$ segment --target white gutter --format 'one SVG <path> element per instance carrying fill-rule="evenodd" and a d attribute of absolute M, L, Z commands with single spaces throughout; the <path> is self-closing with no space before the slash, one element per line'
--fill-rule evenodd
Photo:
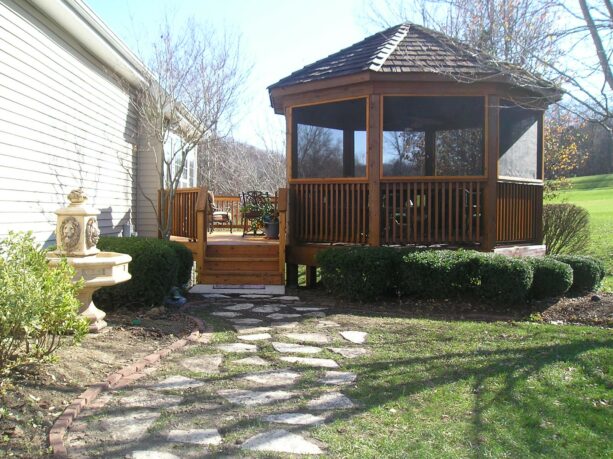
<path fill-rule="evenodd" d="M 148 69 L 117 35 L 81 0 L 28 0 L 31 4 L 76 39 L 82 46 L 119 75 L 133 85 L 139 85 L 145 81 L 145 75 L 150 73 Z"/>

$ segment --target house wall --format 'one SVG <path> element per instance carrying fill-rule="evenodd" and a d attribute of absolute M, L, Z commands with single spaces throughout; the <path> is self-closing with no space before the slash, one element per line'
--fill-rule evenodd
<path fill-rule="evenodd" d="M 99 224 L 102 234 L 119 234 L 133 221 L 137 203 L 135 187 L 131 178 L 136 166 L 137 119 L 130 109 L 130 93 L 111 77 L 102 64 L 74 40 L 26 3 L 9 0 L 0 0 L 0 239 L 10 230 L 32 230 L 40 242 L 54 243 L 55 210 L 67 203 L 66 196 L 71 189 L 82 185 L 90 199 L 89 203 L 101 211 Z"/>

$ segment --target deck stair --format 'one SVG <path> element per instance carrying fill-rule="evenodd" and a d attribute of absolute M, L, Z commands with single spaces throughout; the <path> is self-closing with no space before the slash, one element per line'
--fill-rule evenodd
<path fill-rule="evenodd" d="M 206 246 L 203 266 L 199 273 L 199 283 L 213 285 L 284 285 L 284 272 L 280 270 L 279 251 L 279 244 L 261 243 L 249 243 L 251 244 L 223 245 L 215 245 L 211 244 Z"/>

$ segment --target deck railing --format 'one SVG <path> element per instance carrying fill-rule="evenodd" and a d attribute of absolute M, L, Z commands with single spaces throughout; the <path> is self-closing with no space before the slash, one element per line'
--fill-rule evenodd
<path fill-rule="evenodd" d="M 191 240 L 196 240 L 197 234 L 196 205 L 201 188 L 181 188 L 176 190 L 172 212 L 172 218 L 171 235 L 174 236 L 187 238 Z M 158 191 L 158 199 L 161 199 L 161 193 Z"/>
<path fill-rule="evenodd" d="M 381 233 L 382 244 L 426 244 L 449 243 L 480 243 L 482 238 L 483 206 L 483 181 L 469 181 L 460 178 L 441 180 L 417 180 L 381 183 L 382 212 Z"/>
<path fill-rule="evenodd" d="M 231 216 L 232 225 L 226 224 L 215 223 L 215 228 L 238 228 L 243 228 L 243 217 L 240 210 L 241 206 L 241 200 L 240 196 L 215 195 L 214 199 L 216 208 L 217 210 L 229 212 Z M 273 194 L 270 194 L 270 199 L 276 210 L 278 198 L 277 193 Z"/>
<path fill-rule="evenodd" d="M 292 197 L 291 203 L 292 233 L 298 242 L 343 243 L 354 243 L 365 244 L 368 239 L 368 183 L 324 182 L 326 183 L 303 183 L 290 185 Z"/>
<path fill-rule="evenodd" d="M 509 243 L 520 242 L 535 242 L 540 241 L 542 228 L 542 207 L 543 185 L 539 183 L 526 183 L 511 181 L 499 181 L 497 185 L 497 209 L 496 213 L 497 227 L 497 242 Z"/>

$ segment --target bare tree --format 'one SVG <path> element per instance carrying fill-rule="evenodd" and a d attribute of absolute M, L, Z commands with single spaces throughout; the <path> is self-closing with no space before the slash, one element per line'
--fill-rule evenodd
<path fill-rule="evenodd" d="M 273 193 L 286 184 L 285 156 L 278 150 L 262 149 L 228 138 L 209 138 L 202 142 L 199 148 L 199 169 L 200 181 L 217 195 L 238 195 L 241 191 L 254 190 L 259 190 Z"/>
<path fill-rule="evenodd" d="M 161 236 L 169 239 L 172 223 L 173 201 L 189 155 L 204 139 L 217 137 L 222 126 L 227 126 L 236 107 L 239 90 L 246 73 L 239 58 L 240 45 L 238 40 L 201 26 L 191 20 L 182 28 L 172 27 L 167 18 L 160 30 L 159 41 L 153 44 L 151 58 L 147 60 L 150 71 L 142 84 L 134 101 L 134 109 L 140 120 L 142 133 L 149 143 L 148 148 L 154 155 L 161 193 L 167 199 L 161 199 L 159 210 L 155 198 L 140 190 L 155 211 Z"/>

